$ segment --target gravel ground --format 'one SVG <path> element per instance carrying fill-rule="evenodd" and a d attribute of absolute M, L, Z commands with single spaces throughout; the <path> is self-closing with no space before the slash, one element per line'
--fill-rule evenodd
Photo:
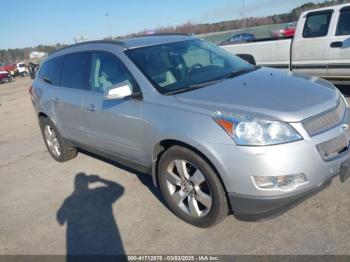
<path fill-rule="evenodd" d="M 301 204 L 280 217 L 262 222 L 241 222 L 231 216 L 214 228 L 206 229 L 198 229 L 183 222 L 173 215 L 162 202 L 158 189 L 153 189 L 150 176 L 130 172 L 112 164 L 81 154 L 73 160 L 62 164 L 55 162 L 46 151 L 28 94 L 28 89 L 32 81 L 28 77 L 8 84 L 0 85 L 0 250 L 0 254 L 64 254 L 71 253 L 88 254 L 97 253 L 130 254 L 259 254 L 350 254 L 350 181 L 342 184 L 336 178 L 331 186 Z M 87 175 L 77 175 L 82 172 L 88 175 L 94 174 L 99 176 L 87 189 Z"/>

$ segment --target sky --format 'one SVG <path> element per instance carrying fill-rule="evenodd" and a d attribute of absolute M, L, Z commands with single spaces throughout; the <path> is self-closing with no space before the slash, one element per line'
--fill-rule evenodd
<path fill-rule="evenodd" d="M 298 0 L 289 1 L 283 0 L 130 0 L 126 1 L 122 0 L 10 0 L 2 7 L 0 31 L 0 49 L 31 47 L 40 44 L 54 44 L 58 43 L 71 44 L 76 36 L 83 35 L 90 40 L 102 39 L 109 36 L 109 18 L 113 35 L 123 35 L 148 29 L 152 29 L 159 26 L 178 25 L 189 21 L 196 23 L 208 23 L 236 19 L 241 17 L 242 7 L 242 2 L 245 1 L 246 17 L 271 15 L 287 12 L 293 8 L 307 2 L 317 2 L 322 1 Z M 106 13 L 111 14 L 107 18 Z"/>

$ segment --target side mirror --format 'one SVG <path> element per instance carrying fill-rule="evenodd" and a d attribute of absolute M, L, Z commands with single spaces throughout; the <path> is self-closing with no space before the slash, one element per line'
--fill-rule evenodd
<path fill-rule="evenodd" d="M 109 89 L 107 89 L 104 96 L 106 100 L 119 99 L 121 99 L 132 95 L 133 93 L 132 89 L 131 88 L 127 83 L 123 82 L 116 85 L 111 86 Z"/>
<path fill-rule="evenodd" d="M 246 54 L 236 54 L 236 56 L 238 56 L 240 58 L 253 65 L 256 65 L 256 61 L 255 59 L 252 55 Z"/>

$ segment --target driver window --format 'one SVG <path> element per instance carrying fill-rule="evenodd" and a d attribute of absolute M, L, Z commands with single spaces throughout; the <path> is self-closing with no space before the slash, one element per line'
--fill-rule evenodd
<path fill-rule="evenodd" d="M 350 10 L 348 9 L 344 10 L 346 11 L 341 11 L 337 28 L 336 35 L 336 36 L 349 35 L 350 35 Z"/>
<path fill-rule="evenodd" d="M 130 74 L 120 60 L 111 54 L 105 53 L 94 53 L 91 60 L 90 77 L 90 90 L 92 91 L 104 93 L 107 90 L 112 86 L 117 84 L 124 83 L 128 85 L 132 88 L 132 78 Z"/>

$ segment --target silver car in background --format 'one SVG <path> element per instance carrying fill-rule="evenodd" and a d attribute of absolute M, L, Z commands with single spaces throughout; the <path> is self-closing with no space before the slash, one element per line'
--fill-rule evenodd
<path fill-rule="evenodd" d="M 327 186 L 335 176 L 339 175 L 344 182 L 348 176 L 349 146 L 349 110 L 346 100 L 334 86 L 325 80 L 289 72 L 257 67 L 246 62 L 209 43 L 189 36 L 175 35 L 138 37 L 122 41 L 95 41 L 74 45 L 51 54 L 42 65 L 30 90 L 31 97 L 48 150 L 54 159 L 61 162 L 74 158 L 80 149 L 108 158 L 141 172 L 151 174 L 155 186 L 159 186 L 169 208 L 179 217 L 187 222 L 200 227 L 212 226 L 222 221 L 231 211 L 238 219 L 253 220 L 271 217 L 279 214 Z"/>

